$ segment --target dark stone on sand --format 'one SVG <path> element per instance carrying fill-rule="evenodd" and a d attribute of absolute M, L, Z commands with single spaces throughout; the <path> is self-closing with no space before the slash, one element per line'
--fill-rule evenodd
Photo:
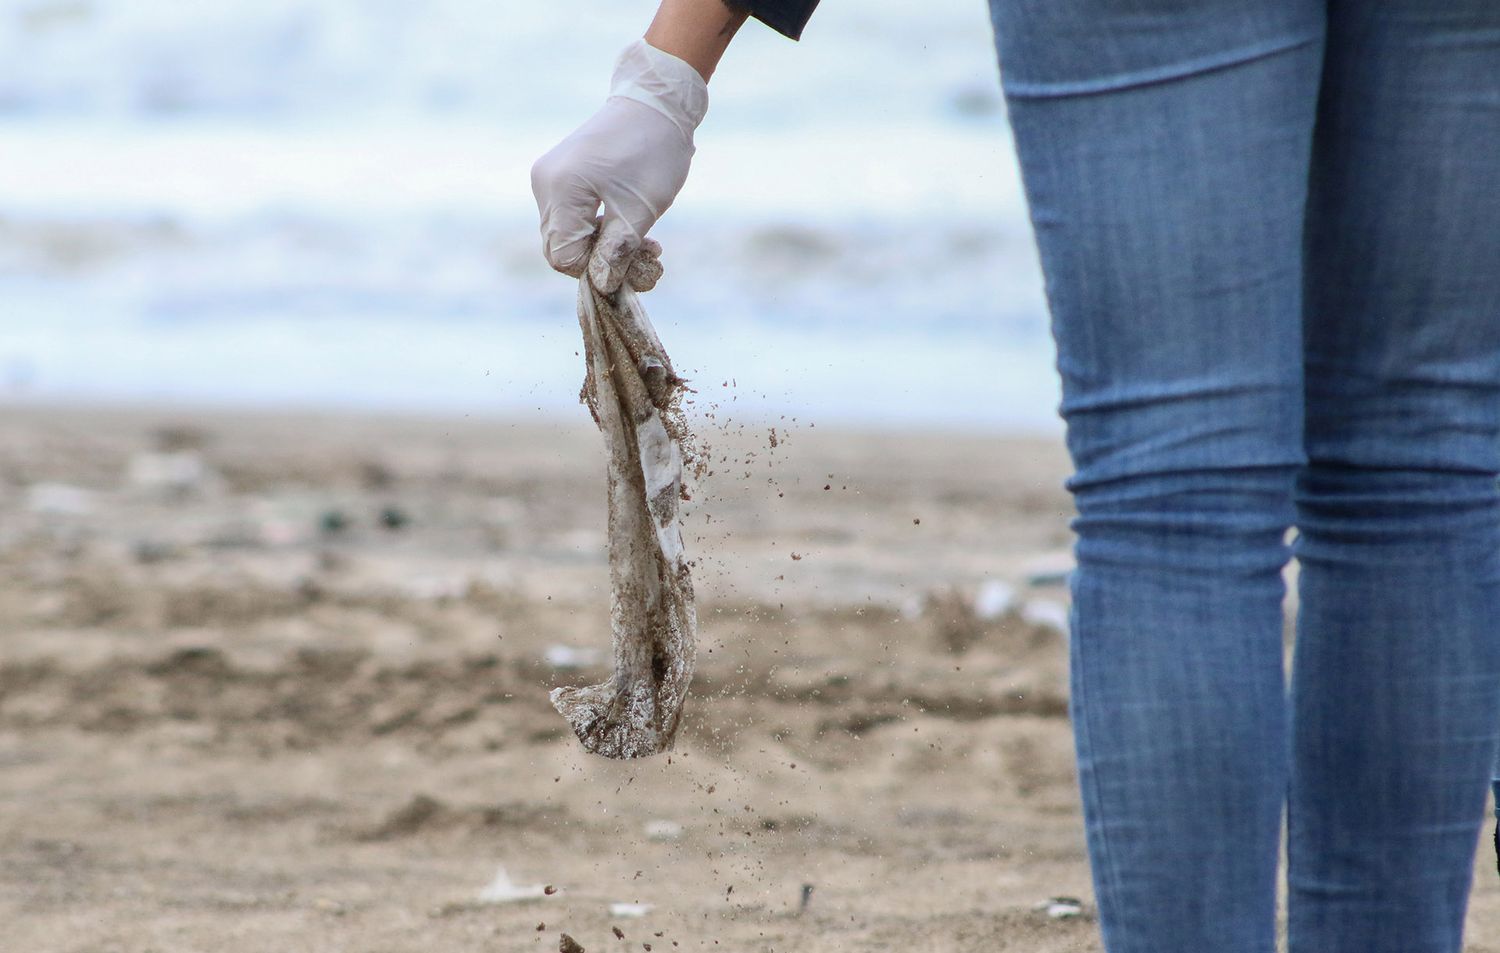
<path fill-rule="evenodd" d="M 172 558 L 179 555 L 178 549 L 169 543 L 153 540 L 142 539 L 135 542 L 132 546 L 132 554 L 137 562 L 143 564 L 155 564 Z"/>
<path fill-rule="evenodd" d="M 390 487 L 395 481 L 395 475 L 391 468 L 381 461 L 375 460 L 367 460 L 360 463 L 360 480 L 363 487 L 367 489 L 384 489 Z"/>
<path fill-rule="evenodd" d="M 434 821 L 447 814 L 447 806 L 440 801 L 426 794 L 417 794 L 402 806 L 391 813 L 379 824 L 361 834 L 358 839 L 366 841 L 380 841 L 411 835 Z"/>
<path fill-rule="evenodd" d="M 340 533 L 349 527 L 350 523 L 349 517 L 340 509 L 331 509 L 323 512 L 319 521 L 320 530 L 325 534 L 332 535 Z"/>
<path fill-rule="evenodd" d="M 148 665 L 145 670 L 153 676 L 165 676 L 177 674 L 187 674 L 214 677 L 224 677 L 230 673 L 231 667 L 223 651 L 215 647 L 203 646 L 189 646 L 175 650 L 162 659 Z"/>

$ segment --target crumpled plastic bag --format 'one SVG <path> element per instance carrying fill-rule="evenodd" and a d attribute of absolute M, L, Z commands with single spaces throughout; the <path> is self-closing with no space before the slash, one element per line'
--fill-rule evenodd
<path fill-rule="evenodd" d="M 585 346 L 586 375 L 580 396 L 603 434 L 608 457 L 608 555 L 611 589 L 611 622 L 614 669 L 608 681 L 591 686 L 554 688 L 549 697 L 588 751 L 611 758 L 636 758 L 671 750 L 694 667 L 696 652 L 696 619 L 692 583 L 678 521 L 685 461 L 691 454 L 691 438 L 680 406 L 686 383 L 676 374 L 634 290 L 653 286 L 661 266 L 643 256 L 615 295 L 599 293 L 586 273 L 580 281 L 577 309 Z"/>

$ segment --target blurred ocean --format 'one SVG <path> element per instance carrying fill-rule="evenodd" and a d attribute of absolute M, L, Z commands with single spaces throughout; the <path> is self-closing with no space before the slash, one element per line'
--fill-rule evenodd
<path fill-rule="evenodd" d="M 543 264 L 527 175 L 531 161 L 599 105 L 617 50 L 645 28 L 654 0 L 569 0 L 501 5 L 483 0 L 222 0 L 203 5 L 149 0 L 0 0 L 0 395 L 8 399 L 178 401 L 474 413 L 573 412 L 581 372 L 572 283 Z M 664 243 L 667 275 L 646 303 L 681 369 L 739 417 L 1055 431 L 1056 388 L 1042 290 L 1003 114 L 983 0 L 825 0 L 799 45 L 749 23 L 715 78 L 692 179 L 654 235 Z"/>

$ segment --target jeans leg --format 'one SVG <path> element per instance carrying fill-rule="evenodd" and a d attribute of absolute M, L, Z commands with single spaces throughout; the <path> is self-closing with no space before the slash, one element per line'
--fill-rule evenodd
<path fill-rule="evenodd" d="M 1294 475 L 1302 463 L 1301 238 L 1321 47 L 1322 3 L 1162 2 L 993 0 L 992 7 L 1008 107 L 1048 290 L 1078 512 L 1070 651 L 1073 719 L 1090 858 L 1106 947 L 1112 953 L 1267 953 L 1274 949 L 1275 881 L 1287 764 L 1281 604 Z"/>
<path fill-rule="evenodd" d="M 1500 5 L 1487 0 L 1430 3 L 1402 0 L 1332 1 L 1307 215 L 1305 312 L 1306 446 L 1310 461 L 1297 483 L 1301 606 L 1293 679 L 1294 766 L 1289 805 L 1289 940 L 1292 953 L 1458 953 L 1500 710 L 1500 510 L 1495 481 L 1500 467 L 1500 117 Z"/>

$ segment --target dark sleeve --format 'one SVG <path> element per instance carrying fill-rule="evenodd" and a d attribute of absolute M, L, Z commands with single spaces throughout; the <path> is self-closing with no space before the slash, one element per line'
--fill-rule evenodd
<path fill-rule="evenodd" d="M 771 28 L 794 40 L 799 38 L 802 31 L 817 5 L 818 0 L 736 0 L 729 5 L 745 11 Z"/>

